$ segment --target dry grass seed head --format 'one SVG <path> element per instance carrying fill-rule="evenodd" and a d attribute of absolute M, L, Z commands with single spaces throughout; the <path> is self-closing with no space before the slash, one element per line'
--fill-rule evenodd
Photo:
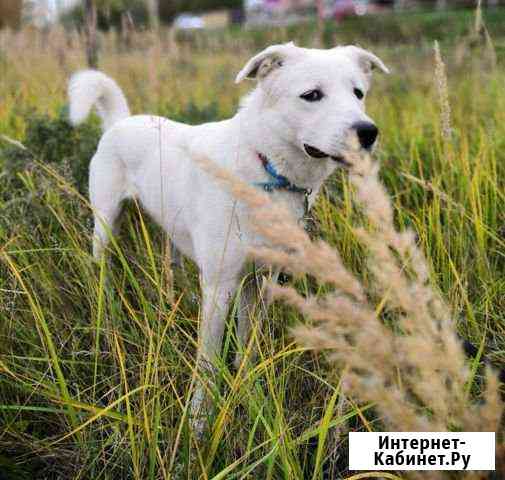
<path fill-rule="evenodd" d="M 256 259 L 281 266 L 296 274 L 311 274 L 320 284 L 331 284 L 336 290 L 318 298 L 314 296 L 303 297 L 291 287 L 270 286 L 272 296 L 292 305 L 312 321 L 311 325 L 300 325 L 292 331 L 298 341 L 309 348 L 328 350 L 330 360 L 341 366 L 347 366 L 343 387 L 346 394 L 362 402 L 374 402 L 386 429 L 413 431 L 420 430 L 437 431 L 458 428 L 469 430 L 497 430 L 503 404 L 499 399 L 496 375 L 489 369 L 483 397 L 486 402 L 478 406 L 468 397 L 467 390 L 470 374 L 451 312 L 429 280 L 429 269 L 423 253 L 416 244 L 413 232 L 398 232 L 394 224 L 393 208 L 389 197 L 378 176 L 378 167 L 368 154 L 360 153 L 355 143 L 351 143 L 346 158 L 352 165 L 349 178 L 354 188 L 354 199 L 365 215 L 366 225 L 356 229 L 357 236 L 367 249 L 366 267 L 372 274 L 373 281 L 366 286 L 346 269 L 337 251 L 322 241 L 313 243 L 282 203 L 273 203 L 267 194 L 239 180 L 205 160 L 199 164 L 226 185 L 234 197 L 248 205 L 251 210 L 251 226 L 265 241 L 265 245 L 251 249 Z M 383 309 L 392 313 L 392 324 L 388 327 L 381 316 Z"/>
<path fill-rule="evenodd" d="M 445 65 L 442 58 L 438 41 L 435 41 L 434 47 L 435 69 L 435 77 L 441 111 L 440 113 L 442 136 L 444 141 L 448 141 L 452 138 L 451 117 L 451 110 L 449 100 L 447 79 Z"/>

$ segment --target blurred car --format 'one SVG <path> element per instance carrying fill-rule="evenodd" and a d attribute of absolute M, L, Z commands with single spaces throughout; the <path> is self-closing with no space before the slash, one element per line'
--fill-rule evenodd
<path fill-rule="evenodd" d="M 189 30 L 202 29 L 205 27 L 205 23 L 202 17 L 196 15 L 190 14 L 179 14 L 174 20 L 173 25 L 175 29 L 182 30 Z"/>
<path fill-rule="evenodd" d="M 259 10 L 263 8 L 264 4 L 263 0 L 245 0 L 244 5 L 246 11 L 255 10 Z"/>
<path fill-rule="evenodd" d="M 337 0 L 334 4 L 331 13 L 331 17 L 338 21 L 350 16 L 360 16 L 369 13 L 370 9 L 370 5 L 369 1 L 365 0 Z"/>

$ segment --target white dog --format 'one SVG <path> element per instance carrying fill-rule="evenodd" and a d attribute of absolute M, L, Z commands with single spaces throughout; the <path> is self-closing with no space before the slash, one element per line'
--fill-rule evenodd
<path fill-rule="evenodd" d="M 196 126 L 190 126 L 159 117 L 146 115 L 131 116 L 123 93 L 113 80 L 98 71 L 83 71 L 74 75 L 69 83 L 70 117 L 74 124 L 82 123 L 94 105 L 103 121 L 104 132 L 90 166 L 90 195 L 95 214 L 93 256 L 100 257 L 116 225 L 123 199 L 134 198 L 164 228 L 177 248 L 196 262 L 200 270 L 203 300 L 199 342 L 199 356 L 214 365 L 220 352 L 228 305 L 242 278 L 249 245 L 258 240 L 247 226 L 248 213 L 245 206 L 238 204 L 220 184 L 200 168 L 194 158 L 206 158 L 245 181 L 271 192 L 273 199 L 287 202 L 295 216 L 301 218 L 313 202 L 326 178 L 338 167 L 347 167 L 343 155 L 345 140 L 354 131 L 364 149 L 372 149 L 379 131 L 365 112 L 364 98 L 369 88 L 372 67 L 388 72 L 382 61 L 371 53 L 355 46 L 338 47 L 327 50 L 300 48 L 290 43 L 271 46 L 249 60 L 236 77 L 237 83 L 247 78 L 257 80 L 258 85 L 245 99 L 236 115 L 228 120 Z M 238 321 L 239 338 L 244 345 L 249 331 L 249 317 L 242 308 Z M 194 395 L 193 410 L 199 409 L 203 396 L 201 388 Z"/>

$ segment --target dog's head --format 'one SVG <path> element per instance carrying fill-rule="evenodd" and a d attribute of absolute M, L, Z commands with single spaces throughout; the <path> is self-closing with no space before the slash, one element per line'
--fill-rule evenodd
<path fill-rule="evenodd" d="M 258 80 L 260 109 L 265 113 L 265 121 L 276 136 L 284 139 L 312 159 L 326 159 L 341 163 L 346 140 L 349 134 L 356 134 L 362 147 L 369 150 L 374 146 L 379 131 L 373 121 L 366 115 L 364 101 L 370 85 L 372 71 L 375 67 L 388 74 L 388 69 L 377 56 L 356 46 L 344 46 L 326 50 L 300 48 L 291 43 L 269 47 L 249 60 L 236 77 L 237 83 L 247 78 Z"/>

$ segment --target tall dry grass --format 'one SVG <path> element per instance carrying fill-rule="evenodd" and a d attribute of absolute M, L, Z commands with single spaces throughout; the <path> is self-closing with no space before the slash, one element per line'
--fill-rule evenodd
<path fill-rule="evenodd" d="M 342 374 L 341 386 L 343 395 L 361 404 L 373 404 L 383 431 L 491 431 L 500 433 L 503 409 L 496 372 L 488 367 L 478 395 L 470 391 L 475 372 L 465 355 L 463 344 L 456 331 L 456 315 L 440 294 L 430 275 L 430 268 L 412 230 L 399 231 L 395 225 L 392 202 L 378 175 L 378 163 L 350 141 L 345 159 L 350 164 L 349 177 L 355 206 L 362 214 L 362 223 L 354 227 L 354 233 L 363 248 L 365 259 L 364 265 L 369 275 L 366 280 L 350 272 L 338 252 L 324 241 L 312 241 L 290 212 L 287 205 L 273 204 L 268 196 L 235 179 L 229 174 L 206 165 L 210 171 L 230 188 L 234 196 L 252 209 L 251 222 L 254 229 L 266 242 L 267 246 L 251 248 L 251 256 L 257 260 L 274 265 L 297 276 L 310 275 L 320 286 L 329 285 L 333 288 L 324 295 L 301 295 L 294 287 L 270 284 L 268 289 L 273 298 L 285 301 L 300 311 L 308 321 L 306 325 L 298 325 L 292 332 L 297 341 L 306 348 L 326 351 L 329 359 Z M 442 472 L 411 472 L 408 478 L 446 478 Z"/>

